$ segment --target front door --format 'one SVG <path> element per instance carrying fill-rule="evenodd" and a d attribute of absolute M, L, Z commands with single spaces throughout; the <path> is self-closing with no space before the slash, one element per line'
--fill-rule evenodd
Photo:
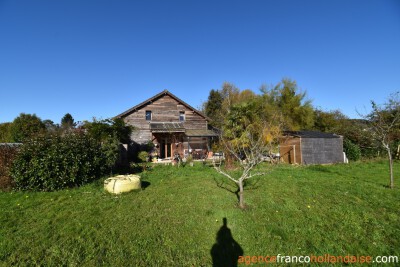
<path fill-rule="evenodd" d="M 172 156 L 171 149 L 171 143 L 169 143 L 164 141 L 161 143 L 160 150 L 160 154 L 161 158 L 170 158 Z"/>

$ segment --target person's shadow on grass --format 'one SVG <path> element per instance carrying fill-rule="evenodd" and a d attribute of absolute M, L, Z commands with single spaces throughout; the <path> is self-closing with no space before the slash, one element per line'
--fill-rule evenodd
<path fill-rule="evenodd" d="M 238 263 L 239 256 L 243 256 L 244 251 L 238 243 L 234 239 L 232 235 L 231 231 L 227 226 L 227 219 L 223 217 L 223 224 L 217 233 L 216 238 L 216 243 L 212 247 L 211 252 L 213 267 L 237 267 Z"/>

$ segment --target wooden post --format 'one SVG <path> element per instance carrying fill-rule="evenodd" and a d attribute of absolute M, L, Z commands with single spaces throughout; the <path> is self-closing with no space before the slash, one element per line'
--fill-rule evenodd
<path fill-rule="evenodd" d="M 293 145 L 293 149 L 294 153 L 293 151 L 294 159 L 294 164 L 296 164 L 296 156 L 295 145 Z"/>

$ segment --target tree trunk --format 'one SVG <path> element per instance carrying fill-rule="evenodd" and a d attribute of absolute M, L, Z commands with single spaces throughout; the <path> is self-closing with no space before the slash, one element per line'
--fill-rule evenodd
<path fill-rule="evenodd" d="M 393 161 L 390 148 L 388 146 L 387 149 L 389 160 L 390 177 L 390 188 L 392 189 L 394 188 L 394 184 L 393 169 Z"/>
<path fill-rule="evenodd" d="M 244 199 L 244 191 L 243 180 L 239 180 L 238 182 L 239 190 L 239 206 L 242 210 L 243 209 L 245 208 Z"/>

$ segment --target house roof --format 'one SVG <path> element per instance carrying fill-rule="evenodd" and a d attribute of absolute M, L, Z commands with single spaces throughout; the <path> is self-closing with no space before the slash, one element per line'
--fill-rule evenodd
<path fill-rule="evenodd" d="M 194 137 L 209 137 L 218 136 L 218 134 L 211 130 L 201 129 L 187 129 L 185 133 L 187 135 L 185 136 Z"/>
<path fill-rule="evenodd" d="M 176 132 L 185 132 L 185 129 L 182 123 L 172 122 L 160 122 L 158 123 L 150 123 L 150 130 L 155 133 Z"/>
<path fill-rule="evenodd" d="M 178 102 L 194 112 L 201 116 L 207 120 L 209 120 L 209 118 L 201 112 L 196 109 L 185 102 L 167 90 L 165 90 L 148 99 L 135 106 L 120 114 L 114 117 L 115 118 L 121 118 L 126 116 L 145 106 L 166 95 L 167 95 L 174 99 Z"/>
<path fill-rule="evenodd" d="M 183 123 L 171 122 L 151 122 L 150 124 L 150 128 L 151 132 L 156 133 L 176 133 L 178 132 L 185 133 L 186 136 L 191 137 L 209 137 L 218 136 L 218 134 L 211 130 L 203 129 L 185 129 Z"/>
<path fill-rule="evenodd" d="M 284 131 L 283 135 L 292 136 L 304 138 L 340 138 L 341 136 L 331 133 L 327 133 L 315 131 Z"/>

